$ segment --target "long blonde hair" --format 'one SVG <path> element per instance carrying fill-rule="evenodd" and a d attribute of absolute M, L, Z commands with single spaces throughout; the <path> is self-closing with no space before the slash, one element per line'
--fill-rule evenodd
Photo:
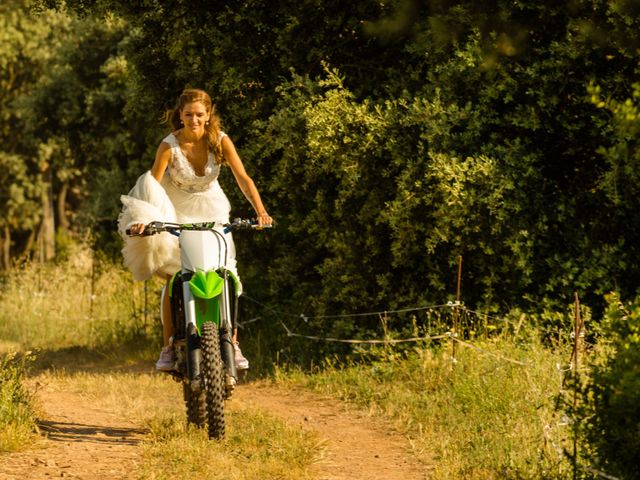
<path fill-rule="evenodd" d="M 210 116 L 209 120 L 205 125 L 205 133 L 207 140 L 208 150 L 212 152 L 216 163 L 220 165 L 226 163 L 222 151 L 220 133 L 220 119 L 215 113 L 215 109 L 210 97 L 204 90 L 198 89 L 185 89 L 179 97 L 176 104 L 175 108 L 166 111 L 164 117 L 163 123 L 168 123 L 174 131 L 182 128 L 180 117 L 180 113 L 188 103 L 201 102 L 205 107 L 207 112 Z"/>

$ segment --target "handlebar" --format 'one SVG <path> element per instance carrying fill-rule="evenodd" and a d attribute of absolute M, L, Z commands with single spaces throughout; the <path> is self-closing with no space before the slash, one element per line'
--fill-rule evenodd
<path fill-rule="evenodd" d="M 177 236 L 184 230 L 195 231 L 203 231 L 212 230 L 217 227 L 223 227 L 224 234 L 235 230 L 259 230 L 272 227 L 272 225 L 259 225 L 254 219 L 247 219 L 235 218 L 232 222 L 225 224 L 217 222 L 207 222 L 182 224 L 167 222 L 153 221 L 146 225 L 143 231 L 139 234 L 132 234 L 131 229 L 126 229 L 125 233 L 129 236 L 149 236 L 164 232 L 168 232 Z"/>

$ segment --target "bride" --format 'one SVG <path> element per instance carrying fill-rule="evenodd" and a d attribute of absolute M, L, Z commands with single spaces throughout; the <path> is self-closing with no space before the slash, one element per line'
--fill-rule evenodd
<path fill-rule="evenodd" d="M 182 92 L 175 107 L 165 113 L 165 122 L 170 124 L 173 130 L 159 145 L 152 168 L 140 177 L 128 195 L 121 196 L 123 208 L 118 220 L 118 229 L 124 239 L 125 244 L 122 250 L 125 265 L 130 269 L 135 279 L 141 281 L 150 278 L 154 273 L 163 276 L 167 282 L 161 294 L 161 315 L 163 326 L 163 347 L 156 365 L 157 370 L 171 370 L 174 364 L 173 351 L 168 344 L 173 333 L 168 287 L 171 276 L 180 269 L 180 257 L 177 238 L 167 233 L 146 237 L 131 237 L 124 234 L 126 229 L 130 229 L 132 234 L 141 234 L 146 223 L 153 221 L 188 223 L 211 221 L 229 223 L 230 204 L 218 181 L 218 176 L 223 165 L 229 166 L 240 189 L 255 210 L 259 225 L 272 225 L 272 219 L 266 211 L 254 182 L 248 175 L 231 139 L 222 131 L 210 97 L 205 91 L 197 89 L 187 89 Z M 233 332 L 237 369 L 248 369 L 248 362 L 241 352 L 237 342 L 237 332 Z M 235 248 L 230 233 L 226 233 L 229 255 L 228 268 L 235 270 Z"/>

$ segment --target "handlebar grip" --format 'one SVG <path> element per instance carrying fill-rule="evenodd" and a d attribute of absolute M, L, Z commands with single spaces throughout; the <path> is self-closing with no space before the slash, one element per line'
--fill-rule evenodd
<path fill-rule="evenodd" d="M 131 229 L 126 229 L 125 231 L 126 235 L 130 236 L 131 237 L 138 237 L 151 236 L 159 232 L 149 228 L 145 228 L 142 232 L 138 233 L 132 233 Z"/>

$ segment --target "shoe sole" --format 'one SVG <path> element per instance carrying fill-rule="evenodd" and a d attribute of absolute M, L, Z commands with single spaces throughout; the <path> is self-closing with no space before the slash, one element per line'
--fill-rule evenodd
<path fill-rule="evenodd" d="M 176 370 L 174 365 L 168 366 L 160 366 L 156 365 L 155 369 L 158 371 L 168 372 Z"/>

